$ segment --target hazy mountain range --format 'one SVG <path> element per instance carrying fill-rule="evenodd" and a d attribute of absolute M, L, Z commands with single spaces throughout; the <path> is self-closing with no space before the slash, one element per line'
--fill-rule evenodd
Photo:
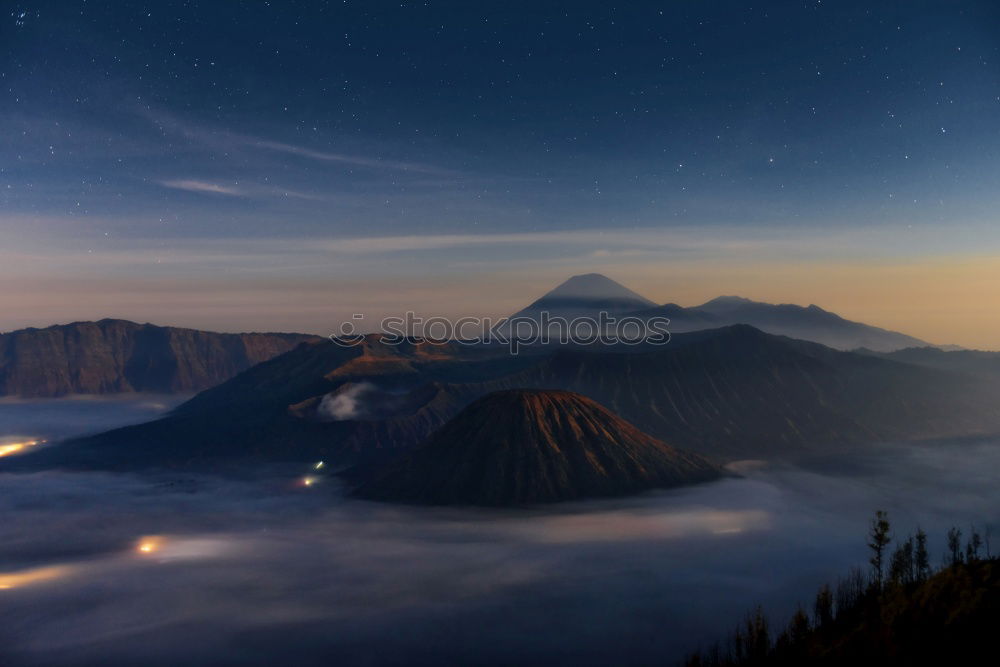
<path fill-rule="evenodd" d="M 815 307 L 775 306 L 725 296 L 697 308 L 655 305 L 605 277 L 591 274 L 572 279 L 519 313 L 526 317 L 547 310 L 575 315 L 601 309 L 623 313 L 663 313 L 698 330 L 674 335 L 668 345 L 533 344 L 513 356 L 505 345 L 451 341 L 443 344 L 417 339 L 390 345 L 374 333 L 351 347 L 299 334 L 215 334 L 108 320 L 5 335 L 2 371 L 8 393 L 29 387 L 36 396 L 77 391 L 191 390 L 214 384 L 161 419 L 64 443 L 3 462 L 5 470 L 54 465 L 83 468 L 215 467 L 256 462 L 326 462 L 346 475 L 364 497 L 420 503 L 515 504 L 615 494 L 709 478 L 716 466 L 733 460 L 827 454 L 858 444 L 1000 433 L 1000 379 L 996 359 L 986 353 L 946 352 L 931 348 L 845 351 L 738 323 L 705 329 L 710 322 L 751 319 L 771 329 L 885 347 L 915 339 L 843 319 Z"/>
<path fill-rule="evenodd" d="M 599 273 L 574 276 L 524 309 L 514 314 L 511 318 L 538 320 L 542 311 L 568 319 L 584 316 L 595 317 L 602 311 L 622 317 L 631 316 L 647 319 L 654 316 L 670 319 L 669 330 L 675 334 L 738 324 L 748 324 L 766 332 L 817 342 L 839 349 L 867 348 L 873 351 L 884 352 L 911 347 L 927 347 L 929 343 L 908 335 L 845 319 L 815 305 L 769 304 L 734 296 L 722 296 L 696 307 L 685 307 L 672 303 L 658 305 Z"/>
<path fill-rule="evenodd" d="M 356 347 L 341 347 L 328 341 L 310 342 L 252 368 L 188 401 L 166 418 L 80 440 L 21 459 L 26 463 L 54 455 L 62 465 L 86 467 L 122 467 L 208 465 L 231 460 L 306 461 L 322 459 L 338 465 L 381 463 L 417 445 L 479 397 L 503 389 L 567 390 L 586 396 L 658 440 L 716 461 L 828 452 L 850 444 L 993 433 L 1000 431 L 1000 405 L 996 378 L 920 366 L 767 334 L 743 324 L 714 330 L 677 335 L 669 345 L 651 348 L 538 346 L 519 356 L 510 356 L 502 346 L 414 343 L 398 346 L 383 345 L 373 336 Z"/>
<path fill-rule="evenodd" d="M 0 334 L 0 396 L 49 397 L 71 394 L 101 394 L 143 391 L 151 392 L 191 392 L 211 387 L 256 364 L 289 350 L 302 342 L 319 338 L 304 334 L 268 333 L 225 334 L 107 319 L 96 322 L 79 322 L 40 329 L 31 328 Z M 819 342 L 838 349 L 864 348 L 874 352 L 890 352 L 911 347 L 928 347 L 924 341 L 899 333 L 844 319 L 817 306 L 773 305 L 736 297 L 720 297 L 695 308 L 672 304 L 658 305 L 601 274 L 586 274 L 572 277 L 511 317 L 536 320 L 543 311 L 569 319 L 583 316 L 596 317 L 601 310 L 615 316 L 667 317 L 671 333 L 682 333 L 745 323 L 770 333 Z"/>
<path fill-rule="evenodd" d="M 986 377 L 1000 377 L 1000 352 L 969 350 L 945 350 L 934 348 L 927 347 L 923 348 L 908 348 L 887 353 L 878 353 L 868 350 L 860 351 L 883 358 L 927 367 L 964 373 Z"/>

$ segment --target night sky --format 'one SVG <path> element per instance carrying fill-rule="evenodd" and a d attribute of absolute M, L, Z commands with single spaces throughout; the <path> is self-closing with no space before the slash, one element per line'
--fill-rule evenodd
<path fill-rule="evenodd" d="M 0 330 L 111 316 L 204 328 L 331 331 L 337 321 L 361 309 L 373 316 L 412 308 L 443 314 L 506 314 L 573 274 L 600 270 L 660 302 L 698 303 L 722 293 L 825 306 L 844 315 L 940 342 L 1000 347 L 1000 4 L 993 2 L 674 2 L 307 2 L 5 3 L 0 28 Z"/>

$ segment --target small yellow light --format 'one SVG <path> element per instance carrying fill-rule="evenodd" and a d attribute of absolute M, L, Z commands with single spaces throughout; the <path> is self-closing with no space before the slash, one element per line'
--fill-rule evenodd
<path fill-rule="evenodd" d="M 314 469 L 316 470 L 320 470 L 324 468 L 326 466 L 325 465 L 324 461 L 319 461 L 314 465 Z"/>
<path fill-rule="evenodd" d="M 137 551 L 142 554 L 150 554 L 159 550 L 162 544 L 162 538 L 154 536 L 150 536 L 148 537 L 144 537 L 140 539 L 136 546 Z"/>
<path fill-rule="evenodd" d="M 312 486 L 318 482 L 318 478 L 313 476 L 307 476 L 302 478 L 301 482 L 303 486 L 309 487 Z"/>

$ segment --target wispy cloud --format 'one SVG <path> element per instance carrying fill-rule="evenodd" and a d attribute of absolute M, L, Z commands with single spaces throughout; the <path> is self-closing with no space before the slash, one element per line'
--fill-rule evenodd
<path fill-rule="evenodd" d="M 157 182 L 161 185 L 168 188 L 200 193 L 215 194 L 233 197 L 260 198 L 286 198 L 319 201 L 325 199 L 323 196 L 276 186 L 251 184 L 231 185 L 226 185 L 215 182 L 198 179 L 168 179 Z"/>
<path fill-rule="evenodd" d="M 935 229 L 898 226 L 816 229 L 775 226 L 751 228 L 717 225 L 709 227 L 691 226 L 620 229 L 574 229 L 474 234 L 470 233 L 414 234 L 380 236 L 271 236 L 172 238 L 121 236 L 116 242 L 126 246 L 110 250 L 107 239 L 102 239 L 102 252 L 126 251 L 129 258 L 139 259 L 146 255 L 162 256 L 168 249 L 193 260 L 205 254 L 253 258 L 273 257 L 409 255 L 442 251 L 479 249 L 496 253 L 496 262 L 552 261 L 558 257 L 573 259 L 623 259 L 651 255 L 676 259 L 746 259 L 751 258 L 800 262 L 821 259 L 852 261 L 928 258 L 971 255 L 996 257 L 1000 244 L 1000 236 L 984 225 L 973 239 L 954 234 L 945 239 Z M 258 191 L 275 194 L 288 192 L 275 187 L 241 183 L 233 186 L 197 179 L 176 179 L 160 182 L 166 187 L 231 196 L 254 196 Z M 60 220 L 33 216 L 11 216 L 0 219 L 0 231 L 28 226 L 37 228 L 43 220 L 48 228 L 60 224 Z M 23 254 L 31 244 L 44 254 L 60 244 L 60 238 L 48 234 L 37 237 L 34 244 L 21 243 L 17 254 Z M 464 252 L 450 253 L 451 260 L 464 259 Z M 100 220 L 101 225 L 115 227 L 115 220 Z M 290 196 L 312 196 L 305 193 L 286 193 Z"/>
<path fill-rule="evenodd" d="M 536 232 L 493 234 L 450 234 L 344 238 L 327 240 L 320 243 L 332 252 L 350 254 L 371 254 L 445 249 L 461 247 L 530 244 L 575 243 L 585 243 L 604 236 L 602 231 L 571 230 L 560 232 Z"/>
<path fill-rule="evenodd" d="M 144 108 L 140 112 L 161 131 L 180 135 L 195 140 L 204 145 L 211 145 L 226 149 L 239 148 L 247 148 L 279 153 L 322 162 L 337 163 L 359 168 L 405 172 L 428 175 L 455 176 L 458 172 L 448 169 L 422 163 L 392 159 L 379 155 L 361 155 L 325 150 L 212 128 L 187 122 L 163 111 Z"/>
<path fill-rule="evenodd" d="M 160 181 L 160 184 L 167 188 L 183 190 L 193 192 L 215 194 L 230 196 L 245 196 L 245 193 L 236 187 L 224 185 L 212 182 L 188 179 L 178 179 Z"/>
<path fill-rule="evenodd" d="M 419 163 L 393 160 L 377 157 L 373 158 L 318 150 L 281 142 L 266 140 L 240 135 L 230 135 L 237 139 L 243 141 L 246 145 L 320 161 L 342 163 L 357 167 L 414 172 L 422 174 L 451 175 L 457 173 L 450 170 Z"/>

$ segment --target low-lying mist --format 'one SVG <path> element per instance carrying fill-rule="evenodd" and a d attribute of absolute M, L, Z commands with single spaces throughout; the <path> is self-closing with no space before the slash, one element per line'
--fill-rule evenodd
<path fill-rule="evenodd" d="M 931 534 L 932 556 L 942 552 L 944 531 L 951 525 L 987 524 L 1000 519 L 1000 493 L 994 474 L 1000 461 L 1000 442 L 972 442 L 882 446 L 799 467 L 748 461 L 735 466 L 742 478 L 626 499 L 507 511 L 397 507 L 344 499 L 337 480 L 307 468 L 256 469 L 239 477 L 50 472 L 0 475 L 0 663 L 16 665 L 382 664 L 666 664 L 727 632 L 748 608 L 760 602 L 779 617 L 811 599 L 816 586 L 865 561 L 866 522 L 875 508 L 886 508 L 901 535 L 920 525 Z"/>
<path fill-rule="evenodd" d="M 174 408 L 191 396 L 172 394 L 130 394 L 112 398 L 100 396 L 76 396 L 58 399 L 27 400 L 10 397 L 0 398 L 0 438 L 26 436 L 51 440 L 99 432 L 121 426 L 149 421 Z"/>

